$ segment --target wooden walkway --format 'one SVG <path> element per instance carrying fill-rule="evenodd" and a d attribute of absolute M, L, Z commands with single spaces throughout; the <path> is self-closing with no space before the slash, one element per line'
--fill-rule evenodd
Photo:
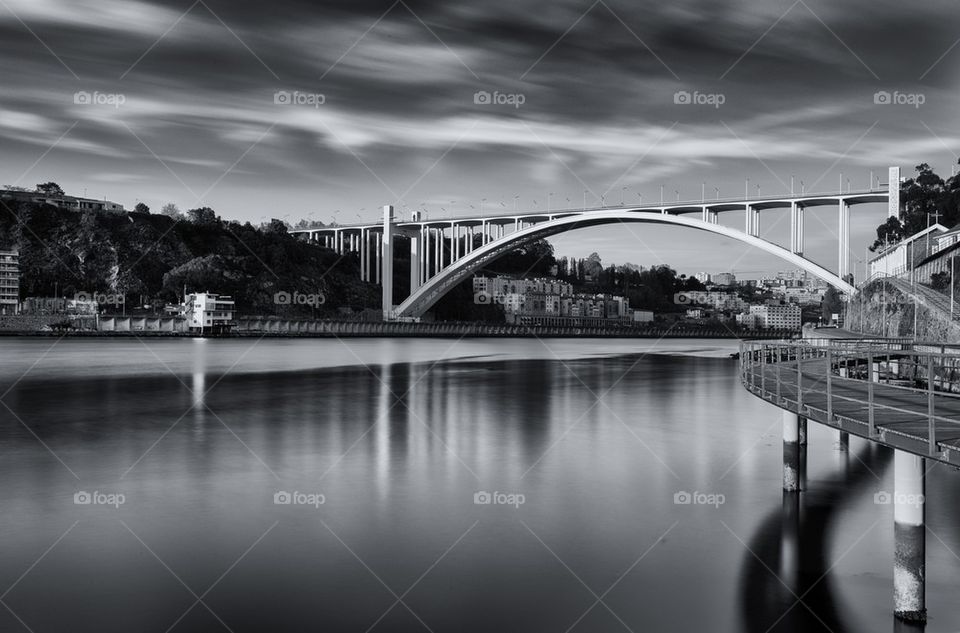
<path fill-rule="evenodd" d="M 924 390 L 875 382 L 871 385 L 865 380 L 839 377 L 834 366 L 828 383 L 828 368 L 826 358 L 801 359 L 799 375 L 796 360 L 760 364 L 749 361 L 742 366 L 742 379 L 745 387 L 755 395 L 781 408 L 842 431 L 925 457 L 960 467 L 960 396 L 937 392 L 931 394 Z M 798 381 L 802 392 L 798 398 Z M 931 429 L 935 439 L 930 441 Z M 871 434 L 871 416 L 874 421 Z"/>

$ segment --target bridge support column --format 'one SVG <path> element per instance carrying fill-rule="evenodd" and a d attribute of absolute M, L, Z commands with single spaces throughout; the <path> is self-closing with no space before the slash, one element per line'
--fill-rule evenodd
<path fill-rule="evenodd" d="M 421 226 L 422 238 L 422 255 L 421 255 L 423 270 L 421 277 L 421 279 L 424 283 L 430 279 L 430 269 L 431 255 L 430 244 L 431 230 L 425 226 Z"/>
<path fill-rule="evenodd" d="M 896 618 L 905 621 L 926 622 L 925 593 L 925 472 L 924 458 L 895 449 L 894 460 L 895 479 L 894 492 L 894 535 L 895 539 L 894 572 L 894 613 Z"/>
<path fill-rule="evenodd" d="M 838 232 L 839 240 L 839 250 L 838 277 L 845 278 L 849 272 L 849 236 L 850 226 L 849 205 L 844 199 L 840 199 L 839 204 L 839 228 Z"/>
<path fill-rule="evenodd" d="M 453 243 L 453 253 L 451 263 L 457 261 L 460 257 L 460 227 L 454 223 L 451 223 L 451 228 Z"/>
<path fill-rule="evenodd" d="M 393 309 L 393 237 L 392 233 L 394 217 L 394 209 L 392 205 L 383 206 L 384 220 L 382 242 L 382 307 L 384 320 L 391 320 Z"/>
<path fill-rule="evenodd" d="M 375 246 L 374 250 L 375 256 L 375 265 L 376 283 L 382 283 L 382 234 L 378 232 L 375 238 Z"/>
<path fill-rule="evenodd" d="M 800 417 L 795 413 L 784 411 L 782 415 L 783 419 L 783 491 L 796 492 L 800 490 L 801 480 L 800 476 L 801 466 L 800 435 Z"/>
<path fill-rule="evenodd" d="M 443 235 L 442 227 L 435 230 L 435 266 L 436 274 L 439 274 L 443 267 L 442 263 Z"/>
<path fill-rule="evenodd" d="M 800 203 L 793 201 L 791 205 L 791 252 L 802 255 L 803 251 L 803 218 L 804 208 Z"/>
<path fill-rule="evenodd" d="M 417 234 L 410 236 L 410 293 L 415 292 L 421 286 L 421 277 L 422 267 L 420 246 L 421 236 Z"/>
<path fill-rule="evenodd" d="M 369 260 L 368 256 L 369 252 L 368 244 L 369 232 L 365 229 L 361 229 L 360 238 L 360 252 L 361 274 L 361 281 L 368 282 L 369 274 Z"/>

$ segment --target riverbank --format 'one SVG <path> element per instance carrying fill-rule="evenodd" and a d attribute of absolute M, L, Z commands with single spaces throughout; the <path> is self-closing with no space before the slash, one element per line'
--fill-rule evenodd
<path fill-rule="evenodd" d="M 633 339 L 687 338 L 706 339 L 777 339 L 798 337 L 800 333 L 787 330 L 744 331 L 738 332 L 723 328 L 698 328 L 686 326 L 670 326 L 635 328 L 612 327 L 608 328 L 510 325 L 500 324 L 448 322 L 428 323 L 393 322 L 321 321 L 292 321 L 276 319 L 248 319 L 240 318 L 235 329 L 228 333 L 202 336 L 213 338 L 413 338 L 610 338 Z M 144 329 L 118 330 L 99 330 L 87 328 L 67 328 L 53 329 L 48 327 L 41 329 L 12 329 L 0 328 L 0 336 L 95 337 L 187 337 L 198 337 L 196 332 L 160 331 Z"/>

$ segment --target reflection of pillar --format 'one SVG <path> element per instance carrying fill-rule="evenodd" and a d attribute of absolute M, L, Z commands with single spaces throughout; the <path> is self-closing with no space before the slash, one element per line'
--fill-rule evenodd
<path fill-rule="evenodd" d="M 787 587 L 789 591 L 795 595 L 799 594 L 801 589 L 799 584 L 801 563 L 800 558 L 800 495 L 797 491 L 785 491 L 784 490 L 782 496 L 780 569 L 778 576 Z"/>
<path fill-rule="evenodd" d="M 410 236 L 410 294 L 413 294 L 420 286 L 420 277 L 422 265 L 420 250 L 420 234 L 415 234 Z"/>
<path fill-rule="evenodd" d="M 925 480 L 924 458 L 895 449 L 894 460 L 895 479 L 894 492 L 894 535 L 895 539 L 894 570 L 894 590 L 895 616 L 901 620 L 922 622 L 926 621 L 925 596 Z"/>
<path fill-rule="evenodd" d="M 382 307 L 385 320 L 390 320 L 393 310 L 393 239 L 392 232 L 394 216 L 394 209 L 392 205 L 383 206 L 384 219 L 382 245 Z"/>
<path fill-rule="evenodd" d="M 795 413 L 783 411 L 783 491 L 795 492 L 800 490 L 800 472 L 799 416 Z"/>
<path fill-rule="evenodd" d="M 843 452 L 849 452 L 849 433 L 840 430 L 839 435 L 839 450 Z"/>

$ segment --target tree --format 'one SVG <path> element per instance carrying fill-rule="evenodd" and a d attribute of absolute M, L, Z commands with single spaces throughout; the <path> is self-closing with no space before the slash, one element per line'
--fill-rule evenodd
<path fill-rule="evenodd" d="M 200 208 L 188 210 L 187 214 L 191 221 L 196 224 L 215 224 L 219 222 L 219 219 L 214 210 L 208 207 L 202 207 Z"/>
<path fill-rule="evenodd" d="M 66 195 L 64 191 L 57 183 L 51 181 L 51 182 L 36 184 L 36 191 L 43 194 L 53 196 L 61 196 Z"/>
<path fill-rule="evenodd" d="M 182 220 L 184 216 L 183 212 L 178 208 L 176 204 L 172 203 L 166 203 L 161 209 L 160 214 L 173 218 L 176 220 Z"/>
<path fill-rule="evenodd" d="M 140 202 L 135 205 L 134 212 L 139 213 L 150 214 L 150 207 L 142 202 Z"/>
<path fill-rule="evenodd" d="M 838 314 L 842 312 L 843 307 L 841 294 L 832 285 L 827 288 L 821 304 L 822 310 L 822 317 L 825 322 L 831 322 L 834 314 Z"/>

